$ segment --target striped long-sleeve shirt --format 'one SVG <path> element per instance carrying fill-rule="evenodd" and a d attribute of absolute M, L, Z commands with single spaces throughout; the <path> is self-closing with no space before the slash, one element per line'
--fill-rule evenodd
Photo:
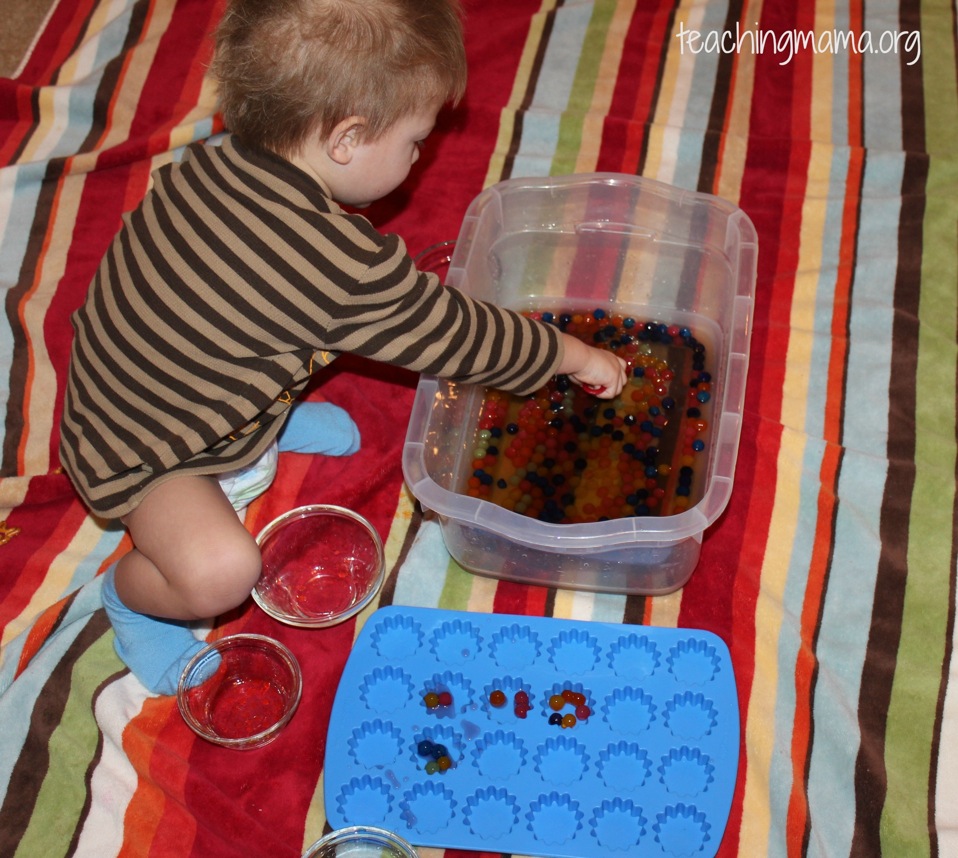
<path fill-rule="evenodd" d="M 179 473 L 216 474 L 252 463 L 268 446 L 280 430 L 288 408 L 314 373 L 339 353 L 349 352 L 426 373 L 522 392 L 536 390 L 558 369 L 562 349 L 556 330 L 441 285 L 435 275 L 417 272 L 399 237 L 379 234 L 364 217 L 343 212 L 311 177 L 279 157 L 247 150 L 229 136 L 221 146 L 193 146 L 182 162 L 159 169 L 144 202 L 125 219 L 73 321 L 75 332 L 61 431 L 61 460 L 90 509 L 105 517 L 118 517 L 132 510 L 152 486 Z"/>

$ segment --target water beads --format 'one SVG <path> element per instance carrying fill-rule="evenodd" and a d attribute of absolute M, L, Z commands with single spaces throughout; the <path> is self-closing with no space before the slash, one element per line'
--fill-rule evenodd
<path fill-rule="evenodd" d="M 424 767 L 427 774 L 444 773 L 453 767 L 453 761 L 446 746 L 440 743 L 433 743 L 428 740 L 422 740 L 417 745 L 417 755 L 423 758 L 428 758 Z"/>
<path fill-rule="evenodd" d="M 637 320 L 597 309 L 590 313 L 534 312 L 530 315 L 596 346 L 613 350 L 627 362 L 630 381 L 615 400 L 599 400 L 561 375 L 531 396 L 520 397 L 493 390 L 487 391 L 482 405 L 465 494 L 489 501 L 526 516 L 552 523 L 586 523 L 633 516 L 661 516 L 681 513 L 696 501 L 696 466 L 707 445 L 713 379 L 706 367 L 706 348 L 687 327 Z"/>

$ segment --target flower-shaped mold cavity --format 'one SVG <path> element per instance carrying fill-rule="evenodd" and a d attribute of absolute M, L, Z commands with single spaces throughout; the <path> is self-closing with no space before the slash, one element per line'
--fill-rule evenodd
<path fill-rule="evenodd" d="M 518 822 L 520 809 L 516 798 L 505 789 L 489 786 L 478 790 L 466 799 L 463 815 L 472 833 L 481 837 L 485 840 L 496 840 L 509 834 Z"/>
<path fill-rule="evenodd" d="M 709 757 L 696 748 L 683 746 L 662 757 L 661 764 L 658 768 L 660 779 L 668 791 L 674 795 L 692 798 L 704 792 L 714 780 L 714 766 Z"/>
<path fill-rule="evenodd" d="M 455 619 L 441 624 L 433 633 L 430 640 L 430 646 L 431 650 L 439 662 L 448 665 L 461 665 L 473 661 L 479 652 L 481 638 L 478 629 L 471 623 L 465 620 Z"/>
<path fill-rule="evenodd" d="M 419 768 L 423 768 L 430 758 L 421 757 L 418 752 L 418 746 L 420 742 L 427 741 L 434 745 L 444 745 L 455 767 L 463 760 L 464 746 L 461 735 L 451 726 L 437 724 L 424 727 L 422 731 L 415 733 L 410 751 L 410 758 Z"/>
<path fill-rule="evenodd" d="M 595 702 L 592 698 L 588 689 L 584 687 L 582 683 L 564 682 L 550 687 L 545 690 L 540 700 L 540 711 L 547 718 L 557 711 L 560 715 L 573 714 L 577 707 L 574 703 L 567 702 L 561 710 L 553 710 L 550 705 L 550 699 L 556 695 L 560 695 L 567 690 L 578 693 L 585 697 L 585 705 L 589 708 L 591 713 L 595 713 Z"/>
<path fill-rule="evenodd" d="M 389 713 L 404 709 L 412 698 L 415 688 L 412 678 L 402 669 L 392 666 L 374 668 L 359 687 L 359 697 L 365 703 L 366 707 L 374 712 Z"/>
<path fill-rule="evenodd" d="M 582 826 L 583 814 L 579 808 L 579 804 L 567 795 L 562 795 L 557 792 L 552 792 L 547 795 L 541 795 L 532 803 L 526 816 L 528 827 L 535 839 L 541 843 L 553 846 L 565 843 L 573 838 Z"/>
<path fill-rule="evenodd" d="M 584 746 L 573 738 L 564 734 L 549 739 L 539 747 L 533 758 L 533 763 L 545 782 L 557 785 L 567 785 L 579 781 L 586 770 L 589 757 Z"/>
<path fill-rule="evenodd" d="M 640 681 L 653 675 L 660 662 L 660 658 L 656 645 L 645 635 L 629 635 L 620 637 L 618 641 L 610 645 L 608 658 L 610 667 L 618 677 L 631 681 Z"/>
<path fill-rule="evenodd" d="M 720 664 L 720 660 L 716 649 L 705 640 L 690 639 L 679 642 L 671 649 L 668 658 L 669 669 L 678 681 L 686 685 L 704 685 L 712 681 L 718 672 Z"/>
<path fill-rule="evenodd" d="M 594 669 L 598 661 L 600 650 L 597 639 L 590 634 L 579 629 L 574 628 L 561 632 L 551 643 L 548 650 L 548 654 L 560 675 L 580 675 L 588 673 Z"/>
<path fill-rule="evenodd" d="M 485 779 L 497 781 L 505 781 L 518 775 L 523 768 L 527 752 L 521 739 L 512 732 L 497 730 L 484 736 L 475 743 L 472 752 L 473 763 L 481 776 Z"/>
<path fill-rule="evenodd" d="M 694 855 L 701 850 L 710 838 L 708 833 L 711 827 L 706 820 L 705 814 L 700 812 L 694 807 L 679 803 L 672 807 L 667 807 L 663 813 L 657 814 L 653 829 L 657 840 L 665 853 L 682 858 Z"/>
<path fill-rule="evenodd" d="M 482 689 L 481 709 L 494 721 L 501 723 L 513 723 L 519 718 L 515 713 L 515 694 L 520 691 L 524 691 L 531 702 L 532 692 L 531 686 L 525 683 L 521 679 L 507 675 L 495 679 Z M 489 696 L 495 691 L 501 691 L 505 694 L 506 700 L 502 706 L 493 706 Z"/>
<path fill-rule="evenodd" d="M 440 674 L 433 674 L 431 678 L 426 681 L 421 689 L 419 704 L 424 712 L 431 716 L 439 718 L 451 718 L 466 711 L 472 700 L 472 684 L 462 673 L 447 671 Z M 447 691 L 452 697 L 452 704 L 430 708 L 426 707 L 425 696 L 432 692 L 439 694 Z"/>
<path fill-rule="evenodd" d="M 638 845 L 646 832 L 645 826 L 647 822 L 640 808 L 630 799 L 616 798 L 604 801 L 595 811 L 589 822 L 592 835 L 597 845 L 610 852 L 623 851 L 630 851 Z"/>
<path fill-rule="evenodd" d="M 342 816 L 349 822 L 376 825 L 384 822 L 391 809 L 390 790 L 386 783 L 377 777 L 364 776 L 360 778 L 354 778 L 342 788 L 337 799 L 337 805 Z"/>
<path fill-rule="evenodd" d="M 383 619 L 372 632 L 371 645 L 376 652 L 384 658 L 395 661 L 401 661 L 415 655 L 422 645 L 423 635 L 420 624 L 411 617 L 398 614 L 391 614 Z"/>
<path fill-rule="evenodd" d="M 452 791 L 436 780 L 432 779 L 424 782 L 417 783 L 406 793 L 400 804 L 402 817 L 410 830 L 430 834 L 440 831 L 448 826 L 454 815 L 454 809 L 457 803 Z"/>
<path fill-rule="evenodd" d="M 381 768 L 390 765 L 399 757 L 401 750 L 401 731 L 389 722 L 376 719 L 370 722 L 365 722 L 354 729 L 348 743 L 349 754 L 360 765 L 367 769 Z"/>
<path fill-rule="evenodd" d="M 537 634 L 528 628 L 517 624 L 513 624 L 500 630 L 491 637 L 490 651 L 495 664 L 504 670 L 519 671 L 533 664 L 538 657 L 541 647 Z"/>
<path fill-rule="evenodd" d="M 652 764 L 648 754 L 637 743 L 622 741 L 607 746 L 598 756 L 596 767 L 605 785 L 619 793 L 625 793 L 637 791 L 645 784 L 652 771 Z"/>
<path fill-rule="evenodd" d="M 623 735 L 633 735 L 647 731 L 655 717 L 656 707 L 652 698 L 639 688 L 625 687 L 616 689 L 607 697 L 603 706 L 603 714 L 611 729 Z"/>
<path fill-rule="evenodd" d="M 685 740 L 698 740 L 710 734 L 717 723 L 718 714 L 711 701 L 701 693 L 685 692 L 673 697 L 665 706 L 664 720 L 672 735 Z"/>

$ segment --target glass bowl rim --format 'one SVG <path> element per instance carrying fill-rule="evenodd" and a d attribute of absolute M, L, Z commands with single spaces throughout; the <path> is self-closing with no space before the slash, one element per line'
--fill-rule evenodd
<path fill-rule="evenodd" d="M 192 657 L 180 675 L 176 694 L 177 706 L 183 719 L 194 733 L 205 740 L 222 747 L 243 750 L 261 747 L 274 739 L 290 720 L 298 707 L 302 693 L 303 680 L 300 666 L 292 652 L 282 643 L 268 636 L 251 633 L 236 633 L 211 641 Z M 186 695 L 194 686 L 186 686 L 186 680 L 192 670 L 212 653 L 245 645 L 256 645 L 258 649 L 276 656 L 286 666 L 294 680 L 293 692 L 281 718 L 269 727 L 250 736 L 231 739 L 217 736 L 209 732 L 195 716 L 185 702 Z"/>
<path fill-rule="evenodd" d="M 252 590 L 252 596 L 256 604 L 267 614 L 278 621 L 290 626 L 313 629 L 330 627 L 342 623 L 359 613 L 373 600 L 385 581 L 386 565 L 383 542 L 376 528 L 363 516 L 354 510 L 335 504 L 308 504 L 291 509 L 272 520 L 259 531 L 255 540 L 260 548 L 273 533 L 292 521 L 319 515 L 330 515 L 349 519 L 360 525 L 371 538 L 378 560 L 378 568 L 365 595 L 346 610 L 334 615 L 312 619 L 289 616 L 275 609 L 258 591 L 259 580 Z"/>

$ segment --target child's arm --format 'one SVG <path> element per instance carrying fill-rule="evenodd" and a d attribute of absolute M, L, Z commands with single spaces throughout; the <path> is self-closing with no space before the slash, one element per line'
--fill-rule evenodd
<path fill-rule="evenodd" d="M 620 393 L 626 382 L 626 364 L 623 359 L 609 351 L 592 347 L 573 336 L 562 333 L 562 338 L 564 353 L 557 373 L 569 376 L 574 382 L 591 389 L 599 398 L 612 399 Z"/>

